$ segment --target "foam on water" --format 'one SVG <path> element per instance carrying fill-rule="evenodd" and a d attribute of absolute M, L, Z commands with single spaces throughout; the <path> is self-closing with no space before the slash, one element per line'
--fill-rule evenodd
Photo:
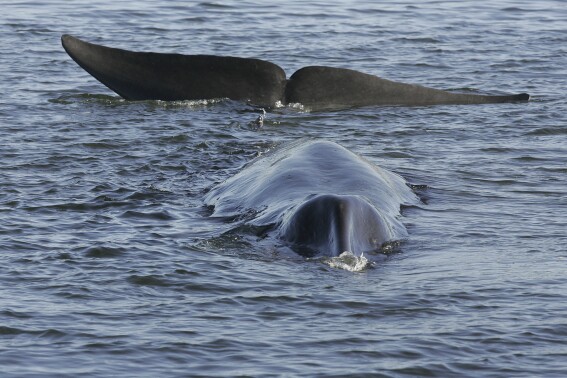
<path fill-rule="evenodd" d="M 343 269 L 352 272 L 360 272 L 365 270 L 371 267 L 372 263 L 362 254 L 359 256 L 354 255 L 352 252 L 346 251 L 337 256 L 329 258 L 322 259 L 321 261 L 326 264 L 332 268 Z"/>

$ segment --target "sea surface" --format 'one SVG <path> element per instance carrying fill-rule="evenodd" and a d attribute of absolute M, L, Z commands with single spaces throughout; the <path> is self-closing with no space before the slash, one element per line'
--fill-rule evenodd
<path fill-rule="evenodd" d="M 565 1 L 291 1 L 77 1 L 1 0 L 0 29 L 0 377 L 372 376 L 379 377 L 566 377 L 567 371 L 567 5 Z M 242 230 L 231 230 L 224 221 L 211 218 L 203 199 L 209 189 L 240 171 L 252 159 L 298 138 L 318 138 L 337 142 L 377 165 L 404 177 L 416 190 L 420 203 L 401 210 L 408 237 L 379 263 L 355 272 L 311 260 L 285 258 Z M 460 106 L 370 107 L 320 112 L 294 106 L 268 110 L 261 128 L 256 121 L 263 109 L 236 101 L 125 102 L 77 66 L 62 49 L 59 38 L 66 33 L 96 43 L 132 50 L 255 57 L 279 64 L 289 75 L 303 66 L 318 65 L 351 68 L 389 79 L 443 89 L 485 94 L 531 93 L 530 103 Z"/>

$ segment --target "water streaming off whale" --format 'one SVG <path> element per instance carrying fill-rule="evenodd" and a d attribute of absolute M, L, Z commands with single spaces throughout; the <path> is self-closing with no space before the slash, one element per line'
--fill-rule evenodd
<path fill-rule="evenodd" d="M 346 251 L 358 254 L 377 250 L 386 242 L 404 238 L 408 235 L 400 219 L 400 205 L 416 204 L 417 199 L 403 178 L 368 162 L 336 143 L 322 140 L 299 140 L 280 147 L 258 158 L 246 166 L 242 171 L 212 189 L 205 198 L 205 203 L 215 208 L 211 216 L 236 218 L 239 222 L 259 227 L 273 225 L 279 238 L 297 247 L 305 247 L 313 251 L 303 253 L 311 257 L 320 254 L 334 256 Z M 338 206 L 335 212 L 332 206 Z"/>

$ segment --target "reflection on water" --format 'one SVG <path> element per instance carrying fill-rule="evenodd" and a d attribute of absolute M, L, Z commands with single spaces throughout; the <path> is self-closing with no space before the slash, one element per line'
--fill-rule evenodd
<path fill-rule="evenodd" d="M 562 97 L 566 63 L 563 3 L 559 1 L 437 2 L 358 2 L 265 4 L 261 2 L 95 2 L 38 2 L 10 1 L 2 6 L 0 77 L 4 89 L 0 104 L 0 281 L 0 352 L 1 372 L 7 376 L 135 375 L 140 376 L 330 375 L 379 374 L 386 376 L 565 376 L 566 298 L 565 262 L 566 106 Z M 382 167 L 401 175 L 416 189 L 423 203 L 402 209 L 402 219 L 410 237 L 370 268 L 352 272 L 272 248 L 261 232 L 231 229 L 231 224 L 212 218 L 202 199 L 212 187 L 241 171 L 252 159 L 302 136 L 335 141 Z M 323 65 L 350 68 L 396 80 L 438 88 L 495 94 L 527 92 L 535 96 L 529 104 L 365 108 L 320 112 L 286 106 L 264 113 L 262 109 L 229 100 L 168 103 L 123 101 L 79 68 L 62 50 L 59 37 L 65 33 L 129 50 L 257 57 L 281 65 L 288 75 L 306 65 Z M 348 255 L 338 262 L 351 264 Z"/>

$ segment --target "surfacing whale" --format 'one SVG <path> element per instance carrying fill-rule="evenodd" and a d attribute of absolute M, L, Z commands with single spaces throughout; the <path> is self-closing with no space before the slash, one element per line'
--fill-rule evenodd
<path fill-rule="evenodd" d="M 268 228 L 271 236 L 304 257 L 337 256 L 347 251 L 359 256 L 363 253 L 380 250 L 384 243 L 405 238 L 408 234 L 400 219 L 400 205 L 405 204 L 414 204 L 418 202 L 417 197 L 400 176 L 376 166 L 336 143 L 322 140 L 301 140 L 276 149 L 253 161 L 237 174 L 211 189 L 203 200 L 207 206 L 214 206 L 212 217 L 243 218 L 246 225 Z"/>
<path fill-rule="evenodd" d="M 64 49 L 75 62 L 103 84 L 127 100 L 162 100 L 167 101 L 227 98 L 269 108 L 279 103 L 284 104 L 299 103 L 313 110 L 378 105 L 400 105 L 413 106 L 447 104 L 479 104 L 529 101 L 530 96 L 525 93 L 515 95 L 493 96 L 457 93 L 391 81 L 375 76 L 348 69 L 317 66 L 310 66 L 299 69 L 287 81 L 284 70 L 276 64 L 258 59 L 205 55 L 189 55 L 143 52 L 135 52 L 88 43 L 69 35 L 63 35 L 61 39 Z"/>

